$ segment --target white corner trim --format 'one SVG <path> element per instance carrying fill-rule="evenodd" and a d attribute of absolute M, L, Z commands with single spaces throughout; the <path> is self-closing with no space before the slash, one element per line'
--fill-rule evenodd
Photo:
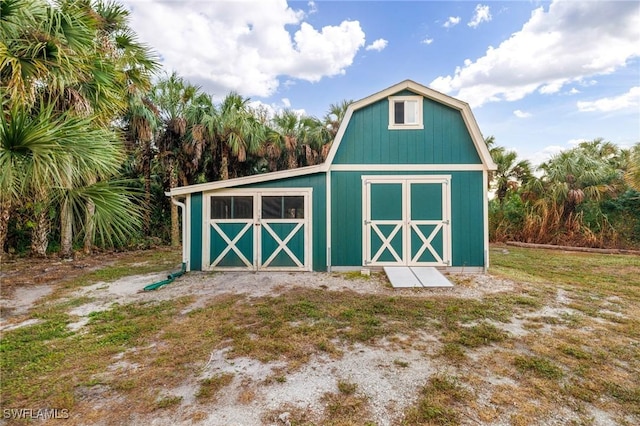
<path fill-rule="evenodd" d="M 484 266 L 485 272 L 489 267 L 489 220 L 488 201 L 489 203 L 488 194 L 488 173 L 485 169 L 483 172 L 483 216 L 484 238 L 484 249 L 487 254 L 486 257 L 486 263 Z"/>

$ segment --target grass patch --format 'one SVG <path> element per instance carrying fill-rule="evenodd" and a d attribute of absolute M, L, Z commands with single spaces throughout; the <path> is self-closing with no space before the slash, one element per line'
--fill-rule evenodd
<path fill-rule="evenodd" d="M 357 389 L 357 384 L 345 381 L 344 380 L 340 380 L 337 385 L 339 392 L 344 395 L 354 395 Z"/>
<path fill-rule="evenodd" d="M 92 382 L 94 374 L 104 371 L 113 361 L 113 356 L 130 348 L 148 344 L 155 333 L 168 323 L 177 308 L 184 304 L 185 298 L 174 301 L 117 306 L 107 311 L 93 313 L 84 333 L 70 332 L 66 325 L 72 321 L 59 305 L 43 309 L 35 315 L 44 322 L 3 333 L 3 338 L 0 344 L 0 365 L 2 376 L 2 406 L 57 407 L 70 409 L 75 405 L 74 389 L 78 384 Z M 121 390 L 134 389 L 139 383 L 129 378 L 113 386 Z"/>
<path fill-rule="evenodd" d="M 504 341 L 508 337 L 508 333 L 500 329 L 491 323 L 484 322 L 470 327 L 460 327 L 453 332 L 453 337 L 450 337 L 454 342 L 466 347 L 475 348 L 482 346 Z"/>
<path fill-rule="evenodd" d="M 514 364 L 521 373 L 532 373 L 540 377 L 553 380 L 560 379 L 563 375 L 562 370 L 552 362 L 545 358 L 533 356 L 517 356 L 514 360 Z"/>
<path fill-rule="evenodd" d="M 451 425 L 460 424 L 460 416 L 456 407 L 470 398 L 471 394 L 459 384 L 457 377 L 443 374 L 439 374 L 430 378 L 428 384 L 421 389 L 419 398 L 415 405 L 407 411 L 403 424 L 406 425 L 425 424 L 442 425 Z"/>
<path fill-rule="evenodd" d="M 396 359 L 396 360 L 393 361 L 394 365 L 399 366 L 397 367 L 406 368 L 410 366 L 409 362 Z"/>
<path fill-rule="evenodd" d="M 344 279 L 349 280 L 370 280 L 371 278 L 371 274 L 367 275 L 363 274 L 359 271 L 350 271 L 340 274 Z"/>
<path fill-rule="evenodd" d="M 201 402 L 205 401 L 209 401 L 215 398 L 222 388 L 229 385 L 232 382 L 234 375 L 230 373 L 220 373 L 222 374 L 217 374 L 212 377 L 204 379 L 199 382 L 199 388 L 195 395 L 196 399 Z"/>
<path fill-rule="evenodd" d="M 160 409 L 169 408 L 178 405 L 182 402 L 183 398 L 182 396 L 164 396 L 158 400 L 156 404 L 156 408 Z"/>
<path fill-rule="evenodd" d="M 336 426 L 349 425 L 364 425 L 375 424 L 369 420 L 368 398 L 356 394 L 358 388 L 357 384 L 341 380 L 337 384 L 339 393 L 327 393 L 323 395 L 322 401 L 325 405 L 324 419 L 319 423 L 325 425 L 332 425 Z"/>

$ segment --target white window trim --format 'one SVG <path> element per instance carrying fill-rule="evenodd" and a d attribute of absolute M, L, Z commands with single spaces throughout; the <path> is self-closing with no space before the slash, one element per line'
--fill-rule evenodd
<path fill-rule="evenodd" d="M 242 270 L 257 271 L 313 271 L 313 239 L 312 226 L 313 222 L 312 211 L 312 202 L 313 188 L 291 187 L 293 188 L 226 188 L 222 190 L 203 192 L 203 216 L 204 220 L 202 244 L 202 271 L 238 271 Z M 251 264 L 246 267 L 225 267 L 213 266 L 209 260 L 210 254 L 211 224 L 228 222 L 253 224 L 254 227 L 265 222 L 274 223 L 279 221 L 298 223 L 302 223 L 305 235 L 304 257 L 301 268 L 292 267 L 262 266 L 261 261 L 262 256 L 261 237 L 257 235 L 255 229 L 249 231 L 254 232 L 253 251 L 254 258 L 249 260 Z M 301 219 L 262 219 L 260 196 L 304 196 L 305 217 Z M 211 196 L 254 196 L 254 214 L 252 219 L 211 219 Z"/>
<path fill-rule="evenodd" d="M 423 104 L 421 96 L 388 96 L 389 104 L 389 123 L 388 128 L 389 130 L 408 129 L 424 129 L 423 121 L 422 104 Z M 404 124 L 395 124 L 395 102 L 399 101 L 416 101 L 417 108 L 416 113 L 418 119 L 418 123 Z"/>

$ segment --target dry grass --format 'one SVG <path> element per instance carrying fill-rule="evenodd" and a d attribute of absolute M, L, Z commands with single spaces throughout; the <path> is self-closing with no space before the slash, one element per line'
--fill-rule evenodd
<path fill-rule="evenodd" d="M 492 273 L 517 282 L 516 292 L 489 295 L 476 301 L 442 295 L 430 297 L 363 295 L 352 292 L 299 288 L 279 295 L 254 298 L 230 294 L 213 298 L 197 310 L 184 310 L 195 301 L 189 296 L 165 302 L 119 305 L 91 315 L 89 323 L 81 331 L 70 331 L 68 309 L 87 301 L 63 299 L 59 291 L 31 313 L 40 323 L 5 332 L 0 347 L 2 374 L 2 407 L 58 407 L 83 415 L 75 421 L 87 423 L 123 410 L 143 416 L 185 407 L 185 398 L 170 391 L 184 382 L 194 383 L 193 398 L 196 402 L 189 414 L 191 421 L 203 420 L 208 406 L 214 405 L 227 387 L 240 386 L 236 403 L 247 406 L 255 402 L 261 387 L 285 383 L 288 377 L 319 355 L 340 359 L 352 344 L 380 347 L 382 342 L 393 342 L 399 347 L 421 350 L 442 372 L 425 379 L 425 385 L 405 412 L 403 424 L 471 424 L 500 421 L 516 425 L 558 421 L 591 424 L 597 414 L 599 422 L 614 422 L 622 425 L 640 422 L 640 290 L 639 257 L 553 252 L 538 249 L 492 250 Z M 278 423 L 278 416 L 287 410 L 291 424 L 364 424 L 373 421 L 369 397 L 353 383 L 339 379 L 335 391 L 323 395 L 323 411 L 312 412 L 284 403 L 280 410 L 267 413 L 263 418 L 266 423 Z M 226 373 L 202 376 L 210 354 L 225 350 L 228 360 L 241 357 L 282 365 L 261 381 L 241 381 Z M 69 288 L 121 276 L 133 261 L 129 257 L 111 266 L 63 282 Z M 389 362 L 397 368 L 411 369 L 413 364 L 396 357 Z M 421 336 L 434 336 L 438 342 L 425 345 Z M 151 267 L 154 262 L 138 258 L 138 262 Z"/>

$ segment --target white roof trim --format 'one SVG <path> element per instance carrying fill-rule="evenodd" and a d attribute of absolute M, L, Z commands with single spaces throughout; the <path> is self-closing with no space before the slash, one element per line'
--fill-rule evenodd
<path fill-rule="evenodd" d="M 330 166 L 330 171 L 413 171 L 480 171 L 484 170 L 484 166 L 481 164 L 336 164 Z"/>
<path fill-rule="evenodd" d="M 402 90 L 409 90 L 415 93 L 461 111 L 462 116 L 482 162 L 481 170 L 497 170 L 496 166 L 492 159 L 478 125 L 468 104 L 460 100 L 444 94 L 410 80 L 405 80 L 386 89 L 350 104 L 342 121 L 325 162 L 319 165 L 303 167 L 295 169 L 272 172 L 232 179 L 192 185 L 174 188 L 165 194 L 169 196 L 175 196 L 188 194 L 196 192 L 213 190 L 300 176 L 323 172 L 327 172 L 330 168 L 344 135 L 354 111 L 391 96 Z"/>
<path fill-rule="evenodd" d="M 175 196 L 188 194 L 196 192 L 201 192 L 233 187 L 276 180 L 280 179 L 307 175 L 325 171 L 324 163 L 320 165 L 308 166 L 290 170 L 285 170 L 260 174 L 237 178 L 217 181 L 174 188 L 165 194 L 171 196 Z"/>
<path fill-rule="evenodd" d="M 460 100 L 444 94 L 410 80 L 405 80 L 382 91 L 350 104 L 336 136 L 326 161 L 330 165 L 333 161 L 350 120 L 353 112 L 364 107 L 393 95 L 402 90 L 408 90 L 461 111 L 463 119 L 471 135 L 474 144 L 484 167 L 488 170 L 495 170 L 497 167 L 492 159 L 478 125 L 468 104 Z"/>

